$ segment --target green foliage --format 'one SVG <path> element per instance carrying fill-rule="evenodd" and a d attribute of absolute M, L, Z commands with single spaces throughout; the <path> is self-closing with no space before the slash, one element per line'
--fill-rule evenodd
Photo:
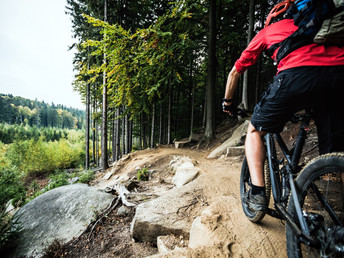
<path fill-rule="evenodd" d="M 147 168 L 142 168 L 144 169 L 140 169 L 137 173 L 137 179 L 140 181 L 148 181 L 149 177 L 149 172 Z"/>
<path fill-rule="evenodd" d="M 61 186 L 68 185 L 69 183 L 68 178 L 69 180 L 69 176 L 67 172 L 66 171 L 62 171 L 62 172 L 59 171 L 49 177 L 51 180 L 51 181 L 48 186 L 44 189 L 44 192 L 57 188 Z"/>
<path fill-rule="evenodd" d="M 79 182 L 82 183 L 88 184 L 89 183 L 95 178 L 94 171 L 89 170 L 82 172 L 79 176 Z"/>
<path fill-rule="evenodd" d="M 38 141 L 32 140 L 20 141 L 16 140 L 13 144 L 10 145 L 5 155 L 10 165 L 14 167 L 19 171 L 24 172 L 27 174 L 33 174 L 37 173 L 40 174 L 49 173 L 57 169 L 63 169 L 76 167 L 81 164 L 83 164 L 84 151 L 82 142 L 76 143 L 70 143 L 67 139 L 62 139 L 59 141 L 44 143 L 41 137 Z"/>
<path fill-rule="evenodd" d="M 10 94 L 8 95 L 0 93 L 0 123 L 23 125 L 28 125 L 32 127 L 48 127 L 67 128 L 72 129 L 76 128 L 81 129 L 84 125 L 84 117 L 85 112 L 74 108 L 67 108 L 61 105 L 50 105 L 43 102 L 35 101 L 19 97 L 15 97 Z M 0 131 L 0 140 L 3 140 Z"/>
<path fill-rule="evenodd" d="M 22 183 L 20 175 L 13 170 L 7 169 L 0 169 L 0 211 L 4 211 L 6 203 L 10 200 L 13 200 L 13 204 L 15 205 L 20 203 L 21 202 L 25 199 L 25 189 L 23 183 Z"/>
<path fill-rule="evenodd" d="M 84 101 L 88 97 L 93 106 L 92 115 L 100 125 L 102 102 L 103 74 L 107 85 L 108 107 L 108 121 L 112 120 L 111 115 L 117 110 L 121 110 L 120 119 L 127 115 L 134 121 L 133 128 L 137 127 L 140 120 L 145 120 L 141 123 L 145 136 L 150 129 L 154 103 L 161 104 L 161 115 L 155 113 L 156 119 L 160 119 L 160 130 L 172 130 L 167 133 L 162 131 L 161 138 L 180 138 L 189 136 L 192 129 L 190 121 L 194 122 L 193 127 L 202 128 L 205 108 L 210 106 L 205 103 L 208 68 L 209 1 L 192 0 L 170 1 L 133 1 L 128 5 L 124 5 L 119 1 L 107 1 L 107 22 L 104 22 L 104 6 L 96 1 L 78 0 L 67 0 L 67 13 L 71 16 L 74 35 L 78 42 L 72 46 L 77 49 L 74 60 L 75 68 L 78 73 L 73 88 L 79 92 Z M 247 44 L 247 40 L 249 1 L 229 1 L 216 1 L 216 90 L 214 98 L 216 109 L 214 113 L 218 124 L 226 118 L 221 109 L 221 102 L 229 71 Z M 249 102 L 253 105 L 274 69 L 266 65 L 266 60 L 262 59 L 258 64 L 260 68 L 249 74 Z M 260 1 L 255 1 L 255 18 L 254 22 L 256 31 L 262 27 L 267 12 L 276 1 Z M 238 85 L 234 103 L 240 103 L 242 96 L 242 88 Z M 163 139 L 159 140 L 161 144 L 167 143 Z M 132 134 L 140 135 L 136 129 Z M 86 95 L 88 87 L 90 94 Z M 171 118 L 167 123 L 167 117 Z"/>
<path fill-rule="evenodd" d="M 3 253 L 6 251 L 6 248 L 9 243 L 12 243 L 17 239 L 21 232 L 21 227 L 16 219 L 12 220 L 10 216 L 4 212 L 0 210 L 0 252 Z"/>
<path fill-rule="evenodd" d="M 24 141 L 25 140 L 29 140 L 34 139 L 32 140 L 38 141 L 40 137 L 44 142 L 54 141 L 58 141 L 63 138 L 71 136 L 73 138 L 76 131 L 74 130 L 61 129 L 49 127 L 50 128 L 39 128 L 35 126 L 27 126 L 29 125 L 24 126 L 23 124 L 19 125 L 15 124 L 11 125 L 3 123 L 0 123 L 0 141 L 6 144 L 12 143 L 16 140 Z"/>

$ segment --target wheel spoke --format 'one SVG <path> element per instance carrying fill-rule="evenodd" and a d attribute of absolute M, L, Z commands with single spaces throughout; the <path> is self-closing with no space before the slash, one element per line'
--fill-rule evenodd
<path fill-rule="evenodd" d="M 320 191 L 319 189 L 313 181 L 311 184 L 311 187 L 316 195 L 319 201 L 321 202 L 325 209 L 328 213 L 336 225 L 344 226 L 343 225 L 343 223 L 342 223 L 337 215 L 330 205 L 327 201 L 326 199 Z M 327 190 L 326 193 L 328 193 Z"/>
<path fill-rule="evenodd" d="M 300 202 L 301 207 L 310 229 L 310 235 L 314 240 L 313 244 L 310 244 L 306 241 L 302 242 L 300 238 L 287 226 L 287 245 L 288 257 L 343 257 L 343 248 L 342 233 L 344 222 L 344 182 L 342 174 L 344 170 L 344 155 L 340 153 L 335 153 L 321 156 L 310 163 L 303 169 L 297 179 L 298 198 Z M 297 218 L 294 204 L 291 199 L 289 203 L 288 211 L 296 220 Z"/>

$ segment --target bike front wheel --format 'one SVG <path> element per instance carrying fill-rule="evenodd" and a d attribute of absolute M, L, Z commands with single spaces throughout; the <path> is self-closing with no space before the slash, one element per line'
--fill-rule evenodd
<path fill-rule="evenodd" d="M 242 199 L 243 194 L 247 193 L 249 190 L 251 186 L 251 181 L 249 168 L 247 162 L 246 157 L 245 157 L 242 164 L 240 180 L 240 192 L 242 207 L 245 214 L 248 219 L 252 222 L 256 223 L 260 221 L 265 217 L 266 211 L 257 211 L 250 209 L 250 208 Z M 264 172 L 265 180 L 265 189 L 267 201 L 269 203 L 271 191 L 271 183 L 269 170 L 267 164 L 265 166 L 265 174 Z"/>
<path fill-rule="evenodd" d="M 286 227 L 287 249 L 288 257 L 344 257 L 344 159 L 344 153 L 333 153 L 320 156 L 309 163 L 301 172 L 296 180 L 296 188 L 298 192 L 298 198 L 304 218 L 309 228 L 310 234 L 313 244 L 305 241 L 294 232 L 287 223 Z M 293 217 L 294 221 L 298 221 L 293 198 L 291 195 L 289 202 L 288 209 L 289 214 Z"/>

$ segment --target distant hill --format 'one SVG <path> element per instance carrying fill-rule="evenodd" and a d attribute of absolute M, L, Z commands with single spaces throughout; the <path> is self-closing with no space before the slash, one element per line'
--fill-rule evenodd
<path fill-rule="evenodd" d="M 49 104 L 40 101 L 27 99 L 9 94 L 0 94 L 0 123 L 17 124 L 22 124 L 40 127 L 53 127 L 65 129 L 80 129 L 84 127 L 85 121 L 85 111 L 73 108 L 68 108 L 62 105 Z"/>

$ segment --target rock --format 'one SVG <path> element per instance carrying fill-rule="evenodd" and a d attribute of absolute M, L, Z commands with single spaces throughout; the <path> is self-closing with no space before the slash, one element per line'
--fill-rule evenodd
<path fill-rule="evenodd" d="M 107 172 L 103 178 L 105 180 L 109 180 L 113 174 L 113 171 L 109 171 L 111 172 Z"/>
<path fill-rule="evenodd" d="M 192 132 L 190 136 L 189 137 L 189 141 L 195 143 L 193 142 L 198 142 L 202 139 L 203 135 L 204 134 L 196 134 Z"/>
<path fill-rule="evenodd" d="M 192 221 L 187 219 L 181 210 L 194 202 L 194 195 L 196 191 L 200 191 L 197 184 L 197 180 L 181 188 L 174 188 L 162 196 L 147 202 L 139 204 L 136 209 L 136 213 L 131 226 L 131 233 L 133 238 L 145 242 L 152 242 L 156 244 L 158 236 L 168 235 L 173 234 L 188 237 Z"/>
<path fill-rule="evenodd" d="M 220 146 L 214 150 L 209 154 L 207 158 L 212 159 L 210 158 L 215 158 L 222 155 L 226 153 L 228 147 L 234 147 L 242 143 L 242 139 L 245 134 L 246 136 L 247 129 L 250 122 L 249 120 L 245 120 L 233 133 L 231 137 Z"/>
<path fill-rule="evenodd" d="M 43 249 L 56 239 L 60 240 L 61 242 L 65 243 L 80 235 L 94 218 L 95 212 L 100 211 L 107 207 L 114 197 L 86 184 L 72 184 L 74 185 L 63 186 L 47 192 L 33 200 L 21 208 L 15 216 L 19 221 L 23 228 L 23 232 L 18 241 L 18 245 L 14 253 L 15 257 L 26 256 L 41 257 Z"/>
<path fill-rule="evenodd" d="M 177 250 L 181 248 L 187 247 L 188 243 L 188 241 L 185 241 L 183 236 L 182 236 L 179 238 L 173 235 L 170 235 L 166 236 L 159 236 L 157 239 L 157 247 L 160 254 L 164 254 L 170 252 L 174 250 Z"/>
<path fill-rule="evenodd" d="M 79 181 L 79 177 L 75 177 L 73 178 L 68 180 L 69 184 L 74 184 L 78 182 Z"/>
<path fill-rule="evenodd" d="M 11 217 L 17 212 L 19 208 L 14 207 L 12 204 L 13 199 L 12 199 L 8 201 L 5 207 L 6 208 L 5 210 L 5 214 L 7 214 L 11 216 Z"/>
<path fill-rule="evenodd" d="M 180 187 L 190 182 L 196 178 L 199 172 L 199 170 L 198 169 L 194 167 L 190 168 L 185 168 L 179 167 L 181 168 L 177 168 L 175 175 L 172 180 L 172 183 L 178 187 Z"/>
<path fill-rule="evenodd" d="M 189 157 L 183 156 L 174 156 L 173 160 L 170 161 L 169 166 L 169 167 L 174 171 L 184 163 L 189 163 L 189 161 L 192 165 L 192 161 Z"/>
<path fill-rule="evenodd" d="M 226 157 L 228 157 L 241 156 L 245 154 L 245 147 L 243 146 L 239 146 L 237 147 L 228 147 L 227 150 Z"/>
<path fill-rule="evenodd" d="M 176 158 L 175 156 L 174 161 L 176 161 L 169 165 L 175 170 L 175 174 L 172 180 L 172 183 L 178 187 L 180 187 L 190 182 L 196 178 L 199 172 L 199 169 L 194 167 L 194 165 L 189 157 L 182 157 Z"/>
<path fill-rule="evenodd" d="M 188 258 L 193 257 L 191 258 L 197 257 L 202 258 L 215 257 L 219 258 L 238 257 L 244 257 L 242 256 L 233 256 L 231 252 L 229 251 L 229 247 L 227 246 L 223 246 L 219 245 L 221 246 L 208 246 L 200 248 L 195 249 L 187 248 L 177 248 L 174 250 L 166 253 L 149 256 L 146 258 L 177 258 L 175 257 L 182 258 Z M 245 257 L 250 257 L 249 255 Z"/>
<path fill-rule="evenodd" d="M 123 155 L 123 157 L 119 160 L 122 162 L 127 160 L 130 159 L 130 154 L 126 154 L 128 155 Z"/>
<path fill-rule="evenodd" d="M 120 216 L 121 217 L 126 217 L 129 213 L 129 209 L 127 207 L 123 206 L 121 206 L 117 211 L 116 215 Z"/>
<path fill-rule="evenodd" d="M 175 148 L 181 148 L 185 146 L 187 144 L 191 142 L 189 140 L 185 140 L 183 141 L 176 141 L 174 142 L 175 146 Z"/>

